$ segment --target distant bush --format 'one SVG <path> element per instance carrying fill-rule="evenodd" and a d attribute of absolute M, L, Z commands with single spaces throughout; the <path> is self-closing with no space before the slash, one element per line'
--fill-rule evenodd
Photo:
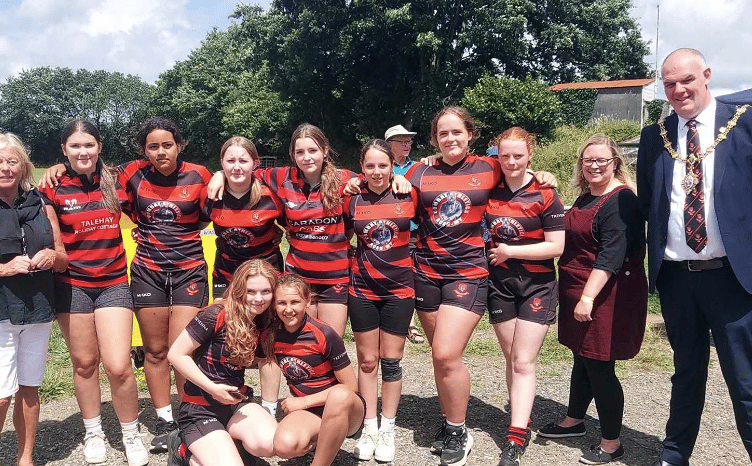
<path fill-rule="evenodd" d="M 666 103 L 666 101 L 662 99 L 655 99 L 652 101 L 647 103 L 648 118 L 645 123 L 645 125 L 649 125 L 657 123 L 661 115 L 663 108 Z"/>
<path fill-rule="evenodd" d="M 598 131 L 592 131 L 595 132 L 601 132 L 607 135 L 618 143 L 628 140 L 639 135 L 641 128 L 639 123 L 634 121 L 608 118 L 600 118 L 588 125 L 588 128 L 598 128 Z"/>
<path fill-rule="evenodd" d="M 562 124 L 567 125 L 573 125 L 579 127 L 583 127 L 587 125 L 591 117 L 594 106 L 598 93 L 597 89 L 566 89 L 555 93 L 560 103 L 561 108 Z"/>
<path fill-rule="evenodd" d="M 486 143 L 503 130 L 512 126 L 519 126 L 534 133 L 543 140 L 550 139 L 553 135 L 556 127 L 561 124 L 559 99 L 540 82 L 529 77 L 524 80 L 518 80 L 507 77 L 496 77 L 487 75 L 481 78 L 474 87 L 465 89 L 461 104 L 472 113 L 480 127 L 481 136 L 473 149 L 485 152 Z"/>

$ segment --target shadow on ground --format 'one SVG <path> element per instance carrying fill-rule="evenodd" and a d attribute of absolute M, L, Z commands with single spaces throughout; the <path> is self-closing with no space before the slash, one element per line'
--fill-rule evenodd
<path fill-rule="evenodd" d="M 400 404 L 400 414 L 397 418 L 397 426 L 413 431 L 412 440 L 418 447 L 429 448 L 434 439 L 434 433 L 440 424 L 438 397 L 423 398 L 408 394 L 403 394 Z M 566 406 L 556 401 L 537 396 L 531 417 L 533 434 L 531 444 L 543 447 L 551 443 L 579 449 L 584 453 L 591 446 L 599 442 L 600 436 L 597 419 L 587 416 L 585 421 L 588 432 L 586 436 L 563 439 L 545 439 L 536 435 L 537 430 L 549 423 L 559 421 L 566 413 Z M 510 421 L 509 406 L 503 410 L 478 398 L 471 396 L 468 407 L 467 418 L 467 425 L 469 429 L 482 431 L 489 435 L 500 451 L 506 439 L 506 431 Z M 654 435 L 649 434 L 624 426 L 621 435 L 621 439 L 627 453 L 620 461 L 623 465 L 642 466 L 650 464 L 657 459 L 661 449 L 660 439 Z M 552 460 L 549 464 L 560 464 Z"/>

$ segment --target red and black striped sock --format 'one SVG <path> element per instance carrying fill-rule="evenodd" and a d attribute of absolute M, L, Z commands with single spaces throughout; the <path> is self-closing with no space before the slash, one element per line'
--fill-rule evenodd
<path fill-rule="evenodd" d="M 529 438 L 530 432 L 530 428 L 521 428 L 510 426 L 508 432 L 507 436 L 507 440 L 514 442 L 521 446 L 525 447 Z"/>

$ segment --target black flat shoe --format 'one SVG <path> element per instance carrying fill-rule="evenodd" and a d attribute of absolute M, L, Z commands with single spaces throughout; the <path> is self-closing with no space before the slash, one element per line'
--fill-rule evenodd
<path fill-rule="evenodd" d="M 570 427 L 562 427 L 555 423 L 548 424 L 538 431 L 538 436 L 546 438 L 557 438 L 578 437 L 586 435 L 586 428 L 583 422 Z"/>

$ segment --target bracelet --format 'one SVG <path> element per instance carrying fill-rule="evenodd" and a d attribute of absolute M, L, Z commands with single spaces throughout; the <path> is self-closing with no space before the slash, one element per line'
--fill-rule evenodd
<path fill-rule="evenodd" d="M 304 397 L 304 401 L 305 407 L 303 408 L 307 410 L 309 407 L 307 399 L 307 397 Z"/>
<path fill-rule="evenodd" d="M 580 301 L 581 301 L 592 305 L 594 302 L 594 298 L 587 296 L 583 294 L 582 296 L 581 294 Z"/>

